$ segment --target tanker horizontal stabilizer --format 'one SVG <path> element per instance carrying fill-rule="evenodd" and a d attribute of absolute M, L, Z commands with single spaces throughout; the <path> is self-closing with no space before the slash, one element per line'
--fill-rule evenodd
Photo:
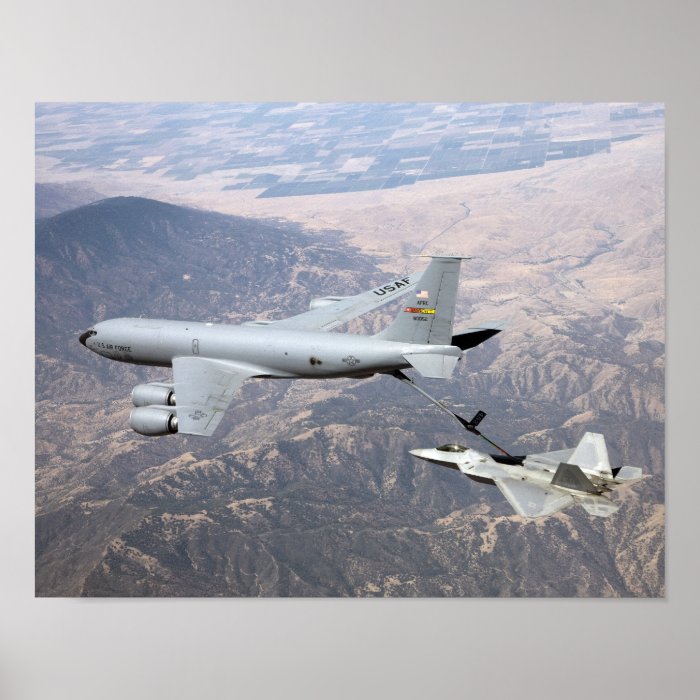
<path fill-rule="evenodd" d="M 429 378 L 450 378 L 460 357 L 450 355 L 436 354 L 404 353 L 402 357 L 413 367 L 419 371 L 422 376 Z"/>

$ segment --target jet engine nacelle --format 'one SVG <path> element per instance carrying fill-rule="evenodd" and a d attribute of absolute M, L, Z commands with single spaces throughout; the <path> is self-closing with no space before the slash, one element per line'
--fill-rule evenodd
<path fill-rule="evenodd" d="M 158 436 L 176 433 L 178 430 L 178 425 L 177 416 L 175 412 L 165 406 L 148 406 L 144 407 L 136 407 L 131 412 L 129 422 L 132 429 L 137 433 L 148 436 Z"/>
<path fill-rule="evenodd" d="M 326 297 L 313 299 L 310 303 L 310 310 L 330 305 L 350 297 L 342 296 L 328 296 Z"/>
<path fill-rule="evenodd" d="M 137 385 L 133 390 L 131 396 L 133 405 L 139 407 L 156 405 L 165 406 L 175 406 L 175 400 L 174 385 L 154 382 L 152 383 Z"/>

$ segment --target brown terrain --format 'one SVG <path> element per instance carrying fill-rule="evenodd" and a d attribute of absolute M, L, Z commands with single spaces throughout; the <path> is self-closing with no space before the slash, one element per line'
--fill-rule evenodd
<path fill-rule="evenodd" d="M 36 594 L 40 596 L 664 596 L 664 417 L 664 140 L 660 132 L 616 145 L 610 152 L 546 164 L 543 168 L 422 182 L 409 187 L 349 194 L 257 199 L 249 191 L 181 196 L 199 212 L 137 199 L 110 200 L 55 216 L 37 224 L 36 493 Z M 456 473 L 413 460 L 408 449 L 474 439 L 389 377 L 324 382 L 255 380 L 245 384 L 213 440 L 185 436 L 145 439 L 127 428 L 132 385 L 168 376 L 168 372 L 119 365 L 91 355 L 77 343 L 78 333 L 100 318 L 135 314 L 236 321 L 299 313 L 314 295 L 355 292 L 424 261 L 408 257 L 422 252 L 473 255 L 462 267 L 456 329 L 487 319 L 508 319 L 507 331 L 468 352 L 452 382 L 418 379 L 422 386 L 464 414 L 485 409 L 484 433 L 520 454 L 573 446 L 587 429 L 605 433 L 613 462 L 642 466 L 650 478 L 615 497 L 623 506 L 609 519 L 596 519 L 577 508 L 537 522 L 515 516 L 496 488 L 473 484 Z M 374 333 L 395 313 L 388 308 L 351 328 Z"/>

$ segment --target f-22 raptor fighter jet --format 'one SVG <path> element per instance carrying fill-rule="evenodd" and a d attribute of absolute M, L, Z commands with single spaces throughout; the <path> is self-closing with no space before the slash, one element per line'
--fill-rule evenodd
<path fill-rule="evenodd" d="M 414 449 L 409 452 L 419 458 L 439 465 L 458 470 L 474 481 L 497 485 L 518 515 L 528 518 L 547 516 L 573 505 L 581 505 L 590 515 L 608 517 L 620 508 L 605 495 L 615 487 L 636 482 L 643 478 L 641 468 L 628 466 L 611 468 L 603 434 L 586 432 L 576 448 L 520 457 L 486 454 L 474 449 L 451 443 L 434 449 Z M 474 427 L 485 414 L 479 412 L 469 424 L 472 431 L 481 434 Z"/>
<path fill-rule="evenodd" d="M 90 350 L 109 359 L 136 364 L 172 367 L 173 381 L 137 385 L 132 392 L 133 408 L 129 423 L 136 432 L 153 436 L 179 433 L 212 436 L 239 386 L 249 377 L 303 378 L 362 377 L 414 366 L 425 377 L 449 378 L 463 352 L 501 331 L 503 323 L 483 324 L 453 336 L 453 320 L 461 257 L 433 257 L 424 274 L 410 274 L 353 297 L 330 296 L 311 301 L 310 311 L 279 321 L 254 321 L 238 326 L 186 321 L 125 318 L 102 321 L 80 335 L 79 341 Z M 391 325 L 375 336 L 328 332 L 337 326 L 410 292 L 410 298 Z"/>

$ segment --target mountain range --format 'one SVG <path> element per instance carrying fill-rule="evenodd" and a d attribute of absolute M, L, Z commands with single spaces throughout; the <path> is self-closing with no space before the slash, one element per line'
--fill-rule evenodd
<path fill-rule="evenodd" d="M 594 305 L 555 316 L 545 307 L 547 337 L 536 336 L 541 327 L 517 325 L 468 353 L 453 382 L 416 379 L 464 415 L 481 407 L 488 413 L 483 432 L 520 453 L 573 447 L 585 429 L 606 433 L 612 460 L 642 466 L 650 476 L 636 488 L 618 495 L 623 507 L 609 519 L 594 519 L 578 508 L 537 522 L 515 517 L 498 491 L 410 457 L 408 449 L 470 439 L 459 427 L 388 376 L 359 380 L 251 380 L 243 386 L 213 440 L 180 435 L 148 439 L 128 429 L 129 394 L 134 384 L 168 377 L 168 371 L 107 362 L 79 346 L 78 335 L 96 321 L 117 316 L 146 316 L 228 322 L 278 318 L 305 310 L 311 298 L 331 294 L 353 294 L 385 281 L 393 261 L 371 259 L 338 231 L 310 232 L 288 221 L 236 217 L 135 197 L 109 198 L 36 221 L 36 595 L 45 596 L 654 596 L 664 595 L 664 344 L 652 337 L 639 339 L 640 318 Z M 458 309 L 462 327 L 478 309 L 478 299 L 468 294 L 484 268 L 476 261 L 464 270 Z M 396 308 L 387 307 L 351 328 L 373 333 L 390 320 Z M 577 259 L 582 275 L 593 272 L 605 250 Z M 405 271 L 396 261 L 393 275 Z"/>

